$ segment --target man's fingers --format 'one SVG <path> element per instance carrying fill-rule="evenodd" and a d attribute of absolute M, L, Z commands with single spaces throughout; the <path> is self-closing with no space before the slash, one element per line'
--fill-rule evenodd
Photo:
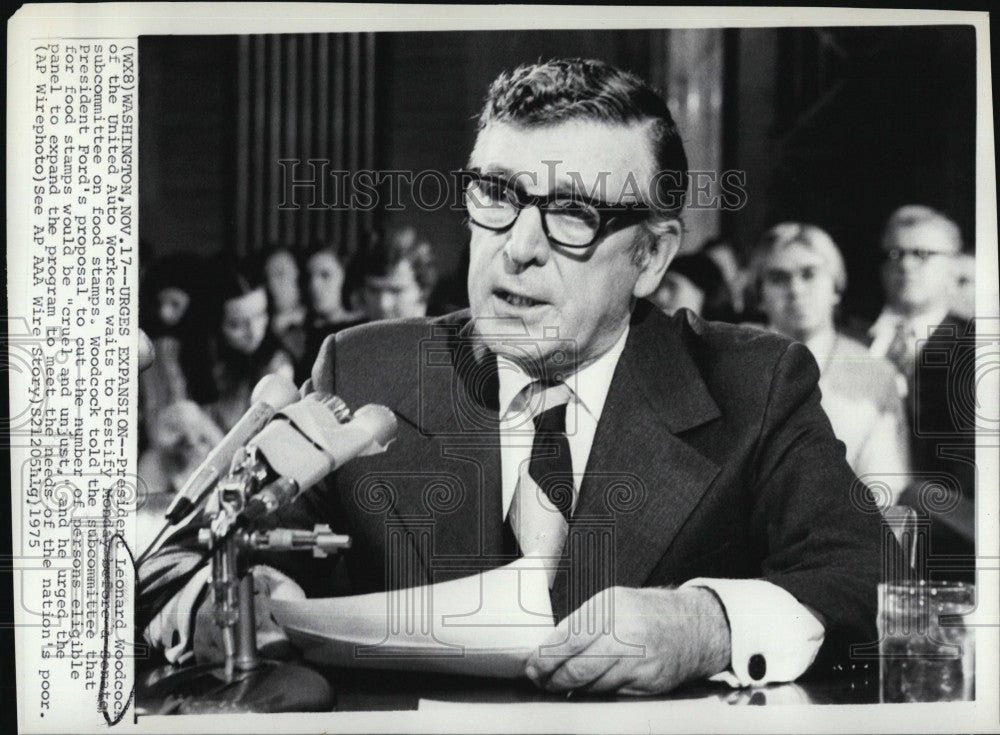
<path fill-rule="evenodd" d="M 529 658 L 526 664 L 525 672 L 528 677 L 537 683 L 548 679 L 557 668 L 566 660 L 587 649 L 596 638 L 596 634 L 589 634 L 585 633 L 577 634 L 571 633 L 569 626 L 570 618 L 564 618 L 547 638 L 537 646 Z"/>
<path fill-rule="evenodd" d="M 536 683 L 549 691 L 560 691 L 575 690 L 588 687 L 595 682 L 604 678 L 618 665 L 620 660 L 617 656 L 595 654 L 591 652 L 596 648 L 593 646 L 585 651 L 564 660 L 546 681 Z"/>
<path fill-rule="evenodd" d="M 627 687 L 634 683 L 636 676 L 626 661 L 622 659 L 616 659 L 612 665 L 601 675 L 586 685 L 577 688 L 583 693 L 593 694 L 612 693 L 624 693 Z"/>
<path fill-rule="evenodd" d="M 528 660 L 525 674 L 539 686 L 548 687 L 549 680 L 561 666 L 585 653 L 594 653 L 592 647 L 609 633 L 605 622 L 610 601 L 614 599 L 614 588 L 599 592 L 561 621 L 553 632 L 536 650 Z M 566 689 L 568 682 L 576 680 L 589 681 L 604 672 L 609 664 L 606 656 L 597 656 L 590 664 L 582 660 L 576 662 L 556 680 L 556 685 Z"/>

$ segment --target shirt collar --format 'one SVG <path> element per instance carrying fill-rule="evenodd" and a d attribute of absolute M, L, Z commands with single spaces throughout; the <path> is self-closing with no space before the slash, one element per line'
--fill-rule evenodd
<path fill-rule="evenodd" d="M 832 353 L 837 337 L 835 329 L 831 328 L 823 330 L 806 340 L 805 343 L 814 356 L 827 356 Z"/>
<path fill-rule="evenodd" d="M 532 378 L 525 373 L 518 364 L 503 356 L 497 356 L 497 364 L 498 380 L 499 384 L 498 393 L 498 406 L 501 419 L 507 415 L 515 398 L 532 382 Z"/>
<path fill-rule="evenodd" d="M 570 389 L 574 400 L 584 407 L 596 421 L 600 419 L 614 373 L 626 343 L 630 329 L 627 325 L 623 332 L 614 345 L 597 359 L 567 378 L 566 383 Z M 513 402 L 533 380 L 514 362 L 502 356 L 498 356 L 498 399 L 499 417 L 504 418 L 510 410 Z"/>
<path fill-rule="evenodd" d="M 898 324 L 903 323 L 908 323 L 916 337 L 920 339 L 928 337 L 933 330 L 945 320 L 948 314 L 947 306 L 910 317 L 907 317 L 891 307 L 887 305 L 883 310 L 869 331 L 870 335 L 874 337 L 889 333 L 894 334 Z"/>

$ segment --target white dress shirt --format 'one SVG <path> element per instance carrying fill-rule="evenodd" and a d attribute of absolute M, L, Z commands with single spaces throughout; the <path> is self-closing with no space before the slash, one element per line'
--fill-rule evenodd
<path fill-rule="evenodd" d="M 889 503 L 893 505 L 910 480 L 909 431 L 904 405 L 899 393 L 899 374 L 891 361 L 871 353 L 864 344 L 836 331 L 831 327 L 816 334 L 804 341 L 820 365 L 821 404 L 833 427 L 835 435 L 845 444 L 847 461 L 858 477 L 869 482 L 884 484 L 890 491 Z"/>
<path fill-rule="evenodd" d="M 912 364 L 916 364 L 917 357 L 925 341 L 945 319 L 948 313 L 947 307 L 934 309 L 924 313 L 908 316 L 904 315 L 887 305 L 869 329 L 868 334 L 872 339 L 868 352 L 875 356 L 888 358 L 890 349 L 895 339 L 900 326 L 904 324 L 909 326 L 913 345 Z M 901 373 L 897 376 L 897 389 L 900 397 L 906 399 L 911 389 L 906 376 Z"/>
<path fill-rule="evenodd" d="M 869 330 L 868 335 L 873 338 L 869 349 L 870 353 L 884 358 L 896 335 L 897 327 L 900 322 L 908 322 L 916 338 L 918 349 L 941 323 L 945 320 L 948 314 L 947 307 L 935 309 L 924 313 L 908 317 L 891 308 L 886 306 Z"/>
<path fill-rule="evenodd" d="M 700 586 L 710 589 L 717 595 L 726 613 L 731 633 L 731 668 L 711 678 L 735 686 L 756 686 L 793 680 L 803 674 L 815 658 L 824 639 L 824 627 L 817 617 L 785 590 L 765 580 L 696 578 L 685 582 L 682 587 Z M 620 338 L 606 353 L 568 378 L 566 382 L 571 394 L 567 407 L 566 424 L 574 477 L 574 510 L 594 439 L 615 369 L 625 346 L 629 330 L 627 325 Z M 533 381 L 516 363 L 501 357 L 498 361 L 501 459 L 501 481 L 504 519 L 507 514 L 515 492 L 521 466 L 530 459 L 534 430 L 532 417 L 546 406 L 526 406 L 526 387 Z M 763 656 L 766 663 L 765 675 L 757 680 L 750 676 L 750 659 L 756 655 Z"/>

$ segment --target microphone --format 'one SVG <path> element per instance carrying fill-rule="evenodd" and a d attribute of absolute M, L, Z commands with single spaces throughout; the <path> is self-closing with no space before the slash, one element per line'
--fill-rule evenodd
<path fill-rule="evenodd" d="M 171 525 L 177 524 L 191 512 L 218 480 L 228 472 L 235 453 L 246 445 L 264 427 L 277 411 L 291 404 L 298 396 L 298 392 L 291 380 L 283 376 L 271 374 L 261 379 L 255 387 L 251 397 L 251 406 L 220 442 L 207 456 L 177 494 L 166 513 L 166 517 Z"/>
<path fill-rule="evenodd" d="M 308 488 L 352 459 L 384 452 L 395 438 L 397 427 L 396 417 L 390 409 L 381 405 L 369 404 L 360 408 L 352 415 L 339 397 L 323 393 L 312 393 L 276 414 L 273 419 L 251 442 L 257 453 L 281 479 L 271 484 L 249 502 L 246 512 L 256 518 L 291 500 L 299 490 Z"/>

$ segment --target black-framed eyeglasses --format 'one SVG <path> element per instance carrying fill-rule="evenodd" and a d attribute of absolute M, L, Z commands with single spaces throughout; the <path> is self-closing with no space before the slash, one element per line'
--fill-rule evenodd
<path fill-rule="evenodd" d="M 642 203 L 611 204 L 586 200 L 568 193 L 558 192 L 546 195 L 531 195 L 519 188 L 514 181 L 501 176 L 473 171 L 460 171 L 461 176 L 467 182 L 464 193 L 466 209 L 472 223 L 490 231 L 505 232 L 513 226 L 523 209 L 534 206 L 540 210 L 543 230 L 550 243 L 569 248 L 587 248 L 601 236 L 641 221 L 648 216 L 651 207 Z"/>

